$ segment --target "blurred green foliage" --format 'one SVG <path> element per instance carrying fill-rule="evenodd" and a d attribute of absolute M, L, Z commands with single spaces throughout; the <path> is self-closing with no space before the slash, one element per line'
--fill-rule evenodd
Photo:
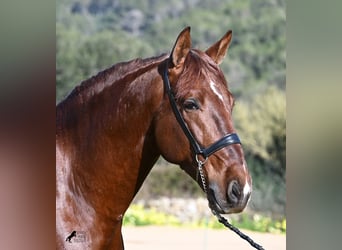
<path fill-rule="evenodd" d="M 231 0 L 227 1 L 213 0 L 172 0 L 166 1 L 148 0 L 144 1 L 132 0 L 57 0 L 56 5 L 56 102 L 58 102 L 80 82 L 120 61 L 126 61 L 139 57 L 149 57 L 170 51 L 179 32 L 186 26 L 191 26 L 193 47 L 204 50 L 221 37 L 229 29 L 233 29 L 233 39 L 227 58 L 220 65 L 229 83 L 229 87 L 236 99 L 236 105 L 233 114 L 236 129 L 242 141 L 246 157 L 253 179 L 253 192 L 249 208 L 256 211 L 278 215 L 285 215 L 286 190 L 285 185 L 286 163 L 286 136 L 285 61 L 286 57 L 285 46 L 286 41 L 285 28 L 286 17 L 285 0 Z M 153 169 L 146 181 L 140 195 L 153 196 L 191 196 L 202 195 L 201 190 L 192 180 L 176 167 L 165 167 L 163 162 L 159 162 L 158 166 Z"/>
<path fill-rule="evenodd" d="M 248 153 L 253 155 L 268 162 L 272 162 L 273 171 L 280 175 L 285 174 L 285 166 L 286 156 L 285 152 L 286 144 L 286 104 L 285 93 L 274 87 L 270 87 L 263 93 L 256 95 L 251 102 L 244 102 L 242 101 L 237 104 L 234 111 L 234 117 L 236 129 L 243 131 L 243 145 L 248 149 Z"/>
<path fill-rule="evenodd" d="M 159 212 L 154 209 L 155 208 L 146 209 L 141 205 L 135 205 L 135 204 L 131 206 L 130 207 L 125 214 L 123 221 L 123 225 L 136 226 L 157 225 L 180 225 L 180 221 L 174 216 Z"/>
<path fill-rule="evenodd" d="M 242 228 L 254 231 L 264 232 L 277 233 L 286 233 L 286 220 L 285 218 L 279 219 L 272 219 L 271 217 L 267 217 L 257 213 L 253 215 L 242 214 L 237 220 L 233 219 L 232 219 L 231 223 L 235 226 L 239 228 Z"/>
<path fill-rule="evenodd" d="M 132 204 L 129 208 L 125 214 L 123 221 L 123 226 L 139 226 L 154 225 L 165 226 L 163 225 L 172 226 L 179 226 L 193 228 L 200 228 L 223 229 L 227 228 L 217 220 L 216 217 L 212 216 L 208 218 L 202 218 L 201 220 L 183 223 L 177 217 L 160 212 L 153 208 L 146 209 L 143 205 Z M 259 214 L 250 215 L 244 214 L 237 219 L 234 218 L 230 220 L 231 224 L 241 229 L 245 229 L 253 231 L 263 232 L 278 233 L 286 233 L 286 219 L 272 219 Z"/>

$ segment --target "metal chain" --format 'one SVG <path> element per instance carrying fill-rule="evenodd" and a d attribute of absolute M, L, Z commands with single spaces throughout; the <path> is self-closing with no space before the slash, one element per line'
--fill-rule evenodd
<path fill-rule="evenodd" d="M 215 215 L 219 222 L 233 231 L 237 234 L 243 239 L 247 241 L 250 245 L 259 250 L 265 250 L 262 246 L 253 241 L 250 237 L 243 233 L 237 228 L 230 224 L 227 220 L 214 210 L 212 210 L 212 213 Z M 203 171 L 203 166 L 207 160 L 209 158 L 207 158 L 203 161 L 199 160 L 197 155 L 196 154 L 195 158 L 198 165 L 196 178 L 197 178 L 196 182 L 197 180 L 198 182 L 198 175 L 199 175 L 201 179 L 203 187 L 203 189 L 206 195 L 207 195 L 207 190 L 205 178 Z"/>
<path fill-rule="evenodd" d="M 195 158 L 198 165 L 197 172 L 197 180 L 195 181 L 198 181 L 198 175 L 200 176 L 202 183 L 203 189 L 206 195 L 207 195 L 207 190 L 205 178 L 203 171 L 203 166 L 206 162 L 208 158 L 207 159 L 206 157 L 204 161 L 201 161 L 198 157 L 198 155 L 196 155 Z"/>

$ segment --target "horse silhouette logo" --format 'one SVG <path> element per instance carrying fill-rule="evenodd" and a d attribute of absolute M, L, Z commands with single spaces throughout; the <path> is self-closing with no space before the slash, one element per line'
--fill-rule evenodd
<path fill-rule="evenodd" d="M 66 238 L 66 242 L 67 241 L 71 243 L 71 239 L 74 237 L 76 237 L 76 231 L 72 231 L 72 233 Z"/>

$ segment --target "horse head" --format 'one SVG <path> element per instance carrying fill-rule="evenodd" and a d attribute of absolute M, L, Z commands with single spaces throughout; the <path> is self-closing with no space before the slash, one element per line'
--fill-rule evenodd
<path fill-rule="evenodd" d="M 227 82 L 219 66 L 226 54 L 232 37 L 232 32 L 228 31 L 223 37 L 204 52 L 191 48 L 190 28 L 189 27 L 180 32 L 168 59 L 159 68 L 159 72 L 163 75 L 164 85 L 164 95 L 161 107 L 155 121 L 155 136 L 158 147 L 162 156 L 170 162 L 180 165 L 193 179 L 197 181 L 207 194 L 210 208 L 219 213 L 234 213 L 241 212 L 245 207 L 250 197 L 252 182 L 244 156 L 243 150 L 234 128 L 232 118 L 232 112 L 234 104 L 234 99 L 228 88 Z"/>

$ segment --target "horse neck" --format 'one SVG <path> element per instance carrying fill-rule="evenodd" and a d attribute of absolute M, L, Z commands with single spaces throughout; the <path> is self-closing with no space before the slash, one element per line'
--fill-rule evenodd
<path fill-rule="evenodd" d="M 162 100 L 163 86 L 156 64 L 148 70 L 141 74 L 128 76 L 124 79 L 116 82 L 99 93 L 90 97 L 88 93 L 79 96 L 78 101 L 72 100 L 57 107 L 57 145 L 62 147 L 65 155 L 69 159 L 70 173 L 68 184 L 70 191 L 78 195 L 97 211 L 107 216 L 116 216 L 121 214 L 125 211 L 158 157 L 159 153 L 155 145 L 153 123 L 154 114 L 158 109 Z M 88 98 L 85 103 L 84 96 Z"/>

